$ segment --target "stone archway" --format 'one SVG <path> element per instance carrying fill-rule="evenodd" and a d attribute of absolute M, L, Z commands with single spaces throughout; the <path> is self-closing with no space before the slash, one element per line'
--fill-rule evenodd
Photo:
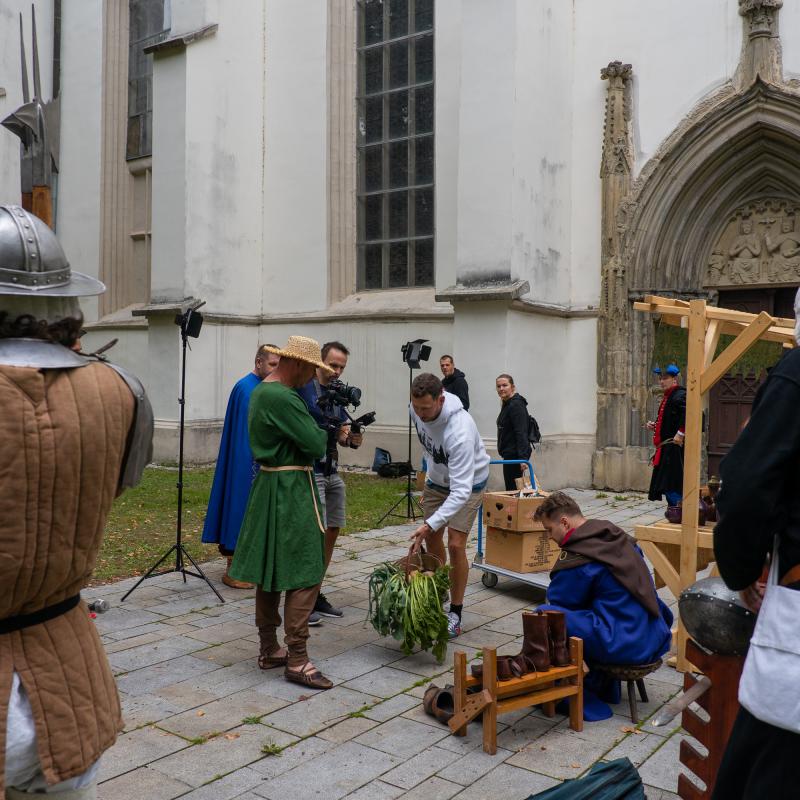
<path fill-rule="evenodd" d="M 800 91 L 781 80 L 776 0 L 739 0 L 746 33 L 741 63 L 735 79 L 700 104 L 667 140 L 631 185 L 630 66 L 614 62 L 601 76 L 609 80 L 603 167 L 603 253 L 601 310 L 598 329 L 598 446 L 593 463 L 595 484 L 618 489 L 647 488 L 649 443 L 643 424 L 647 417 L 654 325 L 648 315 L 632 314 L 631 303 L 649 293 L 716 300 L 719 289 L 741 286 L 798 285 L 800 275 L 800 239 L 794 253 L 794 209 L 800 205 Z M 769 10 L 772 27 L 765 35 L 763 10 Z M 748 249 L 747 238 L 757 238 Z M 613 168 L 605 169 L 610 157 Z"/>

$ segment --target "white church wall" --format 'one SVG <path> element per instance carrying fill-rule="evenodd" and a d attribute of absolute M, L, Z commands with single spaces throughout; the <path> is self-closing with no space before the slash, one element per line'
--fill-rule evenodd
<path fill-rule="evenodd" d="M 571 107 L 563 85 L 571 83 L 571 17 L 569 5 L 557 2 L 536 4 L 514 0 L 500 0 L 488 16 L 480 3 L 444 3 L 437 5 L 437 256 L 444 273 L 436 279 L 439 289 L 451 284 L 454 251 L 459 283 L 468 284 L 524 279 L 530 281 L 532 298 L 546 302 L 567 302 L 569 290 L 569 130 Z M 558 81 L 547 78 L 551 74 L 560 76 Z"/>
<path fill-rule="evenodd" d="M 462 3 L 440 3 L 436 10 L 435 33 L 435 230 L 435 274 L 436 287 L 439 292 L 456 284 L 457 276 L 459 187 L 460 95 L 462 52 Z"/>
<path fill-rule="evenodd" d="M 153 79 L 154 111 L 152 126 L 153 146 L 151 285 L 151 298 L 155 301 L 171 300 L 178 301 L 185 297 L 184 277 L 186 266 L 186 222 L 188 214 L 188 203 L 186 179 L 186 61 L 183 53 L 157 59 L 154 65 Z"/>
<path fill-rule="evenodd" d="M 459 283 L 509 282 L 512 270 L 512 205 L 515 68 L 514 48 L 515 0 L 498 0 L 493 6 L 493 14 L 486 15 L 477 3 L 462 4 L 458 139 L 450 143 L 437 140 L 437 151 L 448 145 L 458 150 L 456 226 L 457 270 Z M 447 14 L 448 3 L 437 6 L 437 24 L 440 17 Z M 444 89 L 437 86 L 437 95 Z"/>
<path fill-rule="evenodd" d="M 458 366 L 465 372 L 470 388 L 470 412 L 492 454 L 496 454 L 496 419 L 501 406 L 494 387 L 497 374 L 508 373 L 513 375 L 517 389 L 528 401 L 529 411 L 539 421 L 544 441 L 533 456 L 544 487 L 587 486 L 591 481 L 591 455 L 594 448 L 596 384 L 594 374 L 595 319 L 570 319 L 507 311 L 502 303 L 460 303 L 454 320 L 454 339 L 456 343 L 469 341 L 469 348 L 454 353 Z"/>
<path fill-rule="evenodd" d="M 784 76 L 788 79 L 800 79 L 800 5 L 796 3 L 785 3 L 780 11 L 779 28 L 782 45 Z"/>
<path fill-rule="evenodd" d="M 513 151 L 514 163 L 510 187 L 512 194 L 512 251 L 513 273 L 531 284 L 529 298 L 538 302 L 568 304 L 571 266 L 570 221 L 570 136 L 573 116 L 568 93 L 572 82 L 572 16 L 570 4 L 555 0 L 543 3 L 532 3 L 521 0 L 517 4 L 516 23 L 513 28 L 515 61 Z"/>
<path fill-rule="evenodd" d="M 302 3 L 266 2 L 264 68 L 264 137 L 263 210 L 264 229 L 262 286 L 264 311 L 270 313 L 325 309 L 328 292 L 327 216 L 328 210 L 327 165 L 328 139 L 327 108 L 327 13 L 325 0 L 308 0 Z"/>
<path fill-rule="evenodd" d="M 187 214 L 185 222 L 186 255 L 185 293 L 208 301 L 206 310 L 230 314 L 258 314 L 262 311 L 260 293 L 262 260 L 265 256 L 262 241 L 264 185 L 263 181 L 264 129 L 263 99 L 259 77 L 263 69 L 264 44 L 263 39 L 264 20 L 261 4 L 219 3 L 213 19 L 219 26 L 215 35 L 186 47 L 186 114 L 185 147 Z"/>
<path fill-rule="evenodd" d="M 56 229 L 58 237 L 73 268 L 96 277 L 100 276 L 101 176 L 102 83 L 104 4 L 99 0 L 85 0 L 85 2 L 69 4 L 62 15 L 61 60 L 61 110 L 60 155 L 56 211 Z M 90 320 L 97 318 L 98 302 L 96 298 L 82 298 L 81 304 L 85 317 Z M 37 27 L 41 7 L 37 5 Z"/>
<path fill-rule="evenodd" d="M 574 304 L 598 304 L 600 285 L 600 186 L 599 177 L 606 83 L 600 79 L 600 70 L 612 60 L 633 64 L 633 112 L 636 155 L 635 170 L 637 174 L 669 134 L 702 98 L 734 76 L 742 41 L 742 23 L 736 0 L 675 0 L 667 4 L 653 0 L 614 0 L 600 4 L 590 0 L 576 0 L 574 7 L 575 41 L 572 98 L 575 123 L 572 134 L 572 217 L 573 223 L 572 294 Z M 793 61 L 800 64 L 800 52 Z"/>

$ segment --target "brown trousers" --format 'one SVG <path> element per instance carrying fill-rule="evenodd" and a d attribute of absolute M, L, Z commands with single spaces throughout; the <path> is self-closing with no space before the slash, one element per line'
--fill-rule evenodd
<path fill-rule="evenodd" d="M 285 591 L 284 620 L 285 643 L 288 651 L 288 667 L 301 667 L 309 660 L 306 645 L 309 636 L 308 619 L 314 607 L 319 590 L 319 585 L 307 588 Z M 282 622 L 279 612 L 281 592 L 268 592 L 257 586 L 256 592 L 255 613 L 256 625 L 259 631 L 261 654 L 270 655 L 280 648 L 277 636 L 277 629 Z"/>

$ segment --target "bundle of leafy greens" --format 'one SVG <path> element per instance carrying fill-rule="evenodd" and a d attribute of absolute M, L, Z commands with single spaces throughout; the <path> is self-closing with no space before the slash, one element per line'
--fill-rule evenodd
<path fill-rule="evenodd" d="M 398 564 L 386 562 L 376 567 L 369 579 L 369 602 L 368 619 L 376 631 L 384 636 L 391 636 L 402 643 L 402 649 L 405 654 L 411 654 L 416 646 L 426 651 L 430 650 L 440 664 L 444 660 L 448 639 L 447 618 L 443 611 L 442 600 L 449 588 L 449 566 L 441 566 L 434 570 L 412 570 L 406 578 L 405 568 Z"/>

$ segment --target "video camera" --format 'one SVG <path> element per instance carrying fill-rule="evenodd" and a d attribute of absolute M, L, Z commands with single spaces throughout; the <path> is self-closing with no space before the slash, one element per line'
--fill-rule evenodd
<path fill-rule="evenodd" d="M 358 387 L 349 385 L 337 379 L 333 379 L 326 386 L 320 385 L 320 394 L 317 400 L 317 404 L 323 416 L 324 426 L 328 433 L 328 440 L 326 449 L 325 476 L 330 474 L 337 459 L 337 434 L 340 427 L 345 424 L 350 424 L 352 433 L 360 434 L 365 427 L 373 423 L 376 418 L 376 412 L 372 411 L 354 419 L 347 410 L 347 406 L 352 406 L 355 410 L 360 404 L 362 392 Z"/>

